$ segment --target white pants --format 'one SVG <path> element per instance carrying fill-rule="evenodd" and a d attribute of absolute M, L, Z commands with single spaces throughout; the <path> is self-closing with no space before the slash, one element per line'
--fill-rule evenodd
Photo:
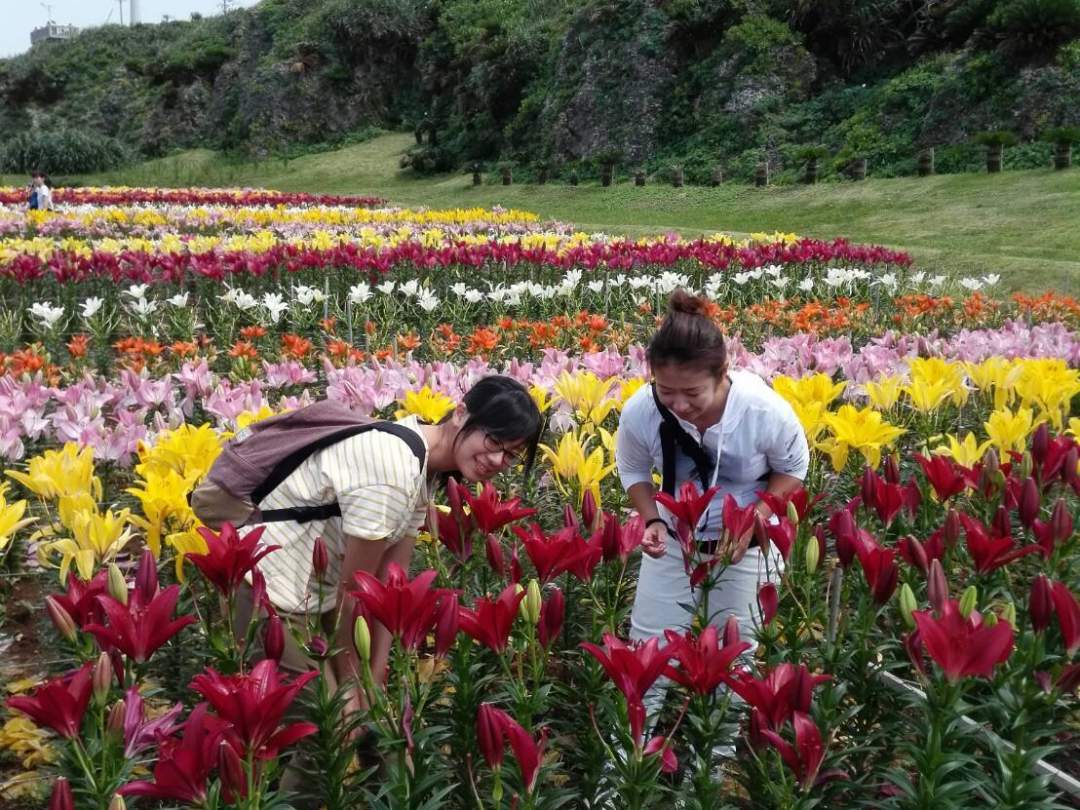
<path fill-rule="evenodd" d="M 691 590 L 678 541 L 669 536 L 666 554 L 658 559 L 643 555 L 631 618 L 630 639 L 640 641 L 663 636 L 664 630 L 672 629 L 683 634 L 690 626 L 701 592 Z M 765 556 L 758 547 L 752 547 L 738 564 L 729 566 L 722 572 L 719 583 L 710 591 L 709 600 L 710 623 L 722 630 L 730 616 L 735 616 L 739 624 L 741 638 L 753 646 L 743 655 L 750 656 L 756 647 L 753 633 L 756 623 L 760 623 L 757 595 L 760 585 L 770 580 L 775 581 L 782 571 L 783 559 L 774 548 L 768 557 L 768 571 Z M 645 697 L 645 706 L 651 718 L 662 706 L 670 680 L 661 677 Z"/>

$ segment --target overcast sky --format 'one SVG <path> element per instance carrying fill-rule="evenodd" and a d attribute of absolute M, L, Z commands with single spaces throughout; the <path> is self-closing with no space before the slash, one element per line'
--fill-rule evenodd
<path fill-rule="evenodd" d="M 0 28 L 0 56 L 10 56 L 29 49 L 31 30 L 44 24 L 49 16 L 39 0 L 0 0 L 0 17 L 5 22 Z M 52 6 L 52 19 L 58 24 L 73 24 L 80 27 L 103 25 L 112 11 L 111 23 L 119 22 L 119 8 L 117 0 L 44 0 Z M 142 21 L 150 23 L 160 22 L 164 14 L 178 19 L 187 18 L 193 11 L 206 15 L 221 12 L 221 0 L 139 0 Z M 234 0 L 232 7 L 254 5 L 258 0 Z M 129 18 L 129 0 L 123 0 L 123 14 L 125 25 Z"/>

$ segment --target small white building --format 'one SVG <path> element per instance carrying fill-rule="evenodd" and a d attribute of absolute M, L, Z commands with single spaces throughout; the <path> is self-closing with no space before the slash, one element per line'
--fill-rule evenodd
<path fill-rule="evenodd" d="M 32 30 L 30 36 L 31 44 L 35 45 L 41 42 L 52 40 L 67 40 L 76 36 L 79 30 L 75 25 L 62 25 L 50 21 L 50 22 L 43 26 Z"/>

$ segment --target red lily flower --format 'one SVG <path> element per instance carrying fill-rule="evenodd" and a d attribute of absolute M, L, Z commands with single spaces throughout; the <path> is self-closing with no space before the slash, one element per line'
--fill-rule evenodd
<path fill-rule="evenodd" d="M 611 634 L 605 633 L 603 637 L 604 647 L 588 642 L 582 642 L 580 646 L 598 660 L 626 700 L 632 735 L 636 745 L 640 742 L 644 731 L 645 711 L 642 700 L 645 693 L 665 670 L 668 662 L 675 652 L 671 645 L 660 647 L 659 638 L 653 638 L 642 644 L 629 645 Z"/>
<path fill-rule="evenodd" d="M 227 596 L 235 592 L 248 573 L 252 572 L 263 557 L 280 547 L 275 545 L 259 548 L 259 541 L 266 527 L 260 526 L 240 536 L 233 524 L 225 522 L 218 534 L 206 527 L 199 527 L 198 531 L 206 543 L 209 550 L 204 554 L 188 554 L 187 557 L 220 592 Z"/>
<path fill-rule="evenodd" d="M 811 498 L 808 490 L 801 486 L 793 491 L 783 496 L 765 491 L 756 492 L 758 498 L 768 506 L 774 515 L 778 517 L 786 517 L 788 513 L 788 504 L 793 505 L 799 522 L 803 521 L 814 505 L 824 498 L 824 492 Z"/>
<path fill-rule="evenodd" d="M 769 540 L 777 549 L 785 562 L 788 560 L 797 535 L 797 526 L 790 521 L 786 515 L 780 514 L 776 523 L 767 523 L 764 527 Z"/>
<path fill-rule="evenodd" d="M 844 772 L 837 770 L 831 770 L 818 775 L 826 753 L 819 728 L 806 712 L 798 711 L 794 713 L 795 743 L 794 747 L 774 731 L 766 729 L 761 732 L 763 737 L 779 752 L 783 761 L 794 774 L 804 792 L 825 781 L 837 778 L 848 778 Z"/>
<path fill-rule="evenodd" d="M 567 570 L 572 559 L 585 549 L 586 544 L 575 527 L 565 527 L 552 534 L 545 534 L 538 524 L 533 523 L 526 528 L 518 526 L 513 527 L 513 531 L 522 540 L 526 553 L 536 570 L 540 584 L 546 584 Z"/>
<path fill-rule="evenodd" d="M 436 623 L 440 600 L 444 591 L 431 586 L 437 576 L 437 572 L 430 569 L 422 572 L 410 581 L 401 566 L 392 562 L 388 567 L 385 584 L 369 572 L 359 571 L 354 575 L 355 589 L 348 591 L 357 601 L 365 614 L 378 621 L 409 650 L 416 650 L 424 641 L 427 634 Z"/>
<path fill-rule="evenodd" d="M 680 488 L 677 499 L 664 492 L 656 493 L 655 501 L 665 508 L 677 521 L 677 530 L 680 536 L 689 536 L 696 530 L 701 517 L 708 508 L 714 496 L 719 490 L 719 486 L 714 486 L 699 494 L 696 486 L 691 481 L 687 481 Z"/>
<path fill-rule="evenodd" d="M 891 549 L 886 549 L 876 545 L 871 546 L 867 545 L 861 548 L 858 553 L 859 560 L 874 600 L 879 605 L 883 605 L 890 599 L 897 586 L 899 570 L 895 560 L 895 551 Z"/>
<path fill-rule="evenodd" d="M 1029 615 L 1033 626 L 1034 632 L 1039 633 L 1045 630 L 1049 626 L 1051 618 L 1054 612 L 1054 605 L 1052 593 L 1052 586 L 1050 581 L 1044 574 L 1037 574 L 1031 584 L 1029 600 Z"/>
<path fill-rule="evenodd" d="M 173 585 L 159 592 L 145 605 L 140 604 L 142 597 L 130 597 L 127 605 L 122 604 L 110 596 L 99 596 L 98 600 L 107 617 L 108 625 L 88 624 L 84 629 L 95 636 L 102 648 L 113 647 L 135 662 L 144 663 L 162 646 L 185 627 L 196 622 L 197 618 L 189 614 L 170 621 L 179 597 L 179 586 Z"/>
<path fill-rule="evenodd" d="M 475 601 L 475 609 L 461 608 L 459 614 L 459 621 L 461 630 L 490 649 L 499 654 L 505 651 L 520 603 L 525 598 L 525 589 L 519 589 L 516 583 L 507 586 L 494 601 L 484 596 Z"/>
<path fill-rule="evenodd" d="M 480 495 L 472 495 L 467 488 L 460 488 L 461 494 L 469 506 L 475 526 L 484 534 L 496 532 L 504 526 L 526 517 L 536 514 L 536 509 L 520 507 L 521 499 L 516 497 L 506 500 L 501 500 L 498 492 L 490 482 L 485 482 Z"/>
<path fill-rule="evenodd" d="M 789 717 L 796 711 L 809 712 L 813 688 L 832 679 L 830 675 L 813 675 L 805 664 L 794 665 L 790 663 L 783 663 L 774 668 L 762 678 L 757 678 L 749 671 L 737 672 L 728 683 L 733 691 L 761 714 L 759 718 L 763 727 L 778 731 Z"/>
<path fill-rule="evenodd" d="M 732 666 L 741 654 L 750 649 L 750 642 L 738 640 L 721 645 L 718 628 L 714 625 L 708 625 L 696 639 L 689 630 L 684 637 L 671 630 L 664 631 L 674 660 L 678 662 L 678 669 L 667 665 L 664 670 L 665 675 L 694 693 L 701 695 L 712 694 L 720 684 L 728 681 Z"/>
<path fill-rule="evenodd" d="M 655 736 L 646 744 L 642 752 L 644 756 L 651 756 L 659 754 L 661 758 L 661 772 L 666 773 L 675 773 L 678 769 L 678 760 L 672 745 L 668 744 L 666 737 L 662 736 Z"/>
<path fill-rule="evenodd" d="M 914 516 L 921 502 L 921 494 L 913 481 L 909 481 L 908 485 L 891 484 L 879 477 L 875 477 L 875 490 L 872 504 L 880 521 L 887 527 L 891 525 L 901 510 L 906 510 L 910 518 Z"/>
<path fill-rule="evenodd" d="M 973 560 L 977 573 L 988 573 L 1009 563 L 1016 559 L 1041 550 L 1037 544 L 1016 548 L 1012 537 L 995 535 L 980 521 L 962 513 L 960 517 L 965 530 L 967 548 Z"/>
<path fill-rule="evenodd" d="M 48 727 L 64 738 L 73 739 L 79 736 L 83 719 L 92 693 L 92 663 L 88 663 L 67 676 L 54 679 L 37 688 L 32 695 L 8 698 L 7 705 L 9 709 L 20 711 L 30 717 L 37 725 Z"/>
<path fill-rule="evenodd" d="M 1075 596 L 1063 582 L 1054 582 L 1052 586 L 1052 597 L 1059 626 L 1066 648 L 1067 654 L 1071 657 L 1080 647 L 1080 604 Z"/>
<path fill-rule="evenodd" d="M 279 728 L 284 713 L 307 683 L 319 675 L 316 669 L 299 675 L 289 684 L 280 677 L 277 663 L 269 659 L 258 661 L 249 674 L 224 676 L 210 667 L 192 680 L 191 688 L 203 696 L 214 709 L 218 717 L 230 723 L 237 736 L 245 754 L 253 754 L 260 759 L 270 759 L 278 755 L 278 751 L 317 731 L 317 727 L 310 723 L 294 723 L 283 728 Z"/>
<path fill-rule="evenodd" d="M 640 545 L 644 531 L 643 521 L 636 515 L 624 526 L 620 525 L 616 516 L 606 512 L 602 516 L 602 523 L 594 532 L 589 542 L 599 547 L 604 561 L 609 562 L 615 559 L 619 559 L 625 562 L 632 551 Z"/>
<path fill-rule="evenodd" d="M 476 727 L 477 740 L 482 754 L 489 767 L 496 771 L 500 769 L 504 760 L 505 741 L 503 729 L 505 721 L 511 718 L 506 712 L 488 703 L 481 703 L 477 714 Z"/>
<path fill-rule="evenodd" d="M 846 508 L 835 511 L 831 516 L 828 523 L 829 529 L 836 541 L 836 550 L 839 561 L 843 569 L 849 567 L 861 547 L 867 544 L 876 545 L 876 541 L 870 533 L 858 527 L 850 509 Z"/>
<path fill-rule="evenodd" d="M 736 542 L 745 537 L 753 530 L 757 513 L 754 503 L 750 503 L 742 508 L 731 494 L 724 496 L 722 514 L 724 533 L 729 536 L 730 542 Z"/>
<path fill-rule="evenodd" d="M 509 743 L 519 767 L 525 792 L 530 795 L 534 792 L 542 761 L 542 755 L 547 735 L 546 728 L 541 732 L 540 741 L 536 740 L 505 711 L 484 702 L 480 707 L 477 717 L 477 736 L 481 751 L 490 768 L 497 771 L 502 767 L 505 745 Z"/>
<path fill-rule="evenodd" d="M 102 570 L 88 582 L 81 581 L 74 573 L 70 573 L 68 579 L 68 591 L 64 594 L 57 594 L 50 596 L 71 618 L 80 629 L 88 623 L 95 622 L 99 623 L 105 619 L 96 597 L 107 593 L 107 570 Z"/>
<path fill-rule="evenodd" d="M 143 699 L 137 687 L 133 686 L 124 694 L 123 707 L 122 728 L 124 744 L 124 756 L 130 760 L 172 734 L 181 726 L 175 721 L 182 711 L 182 704 L 177 704 L 162 714 L 148 720 L 145 715 Z"/>
<path fill-rule="evenodd" d="M 549 648 L 561 631 L 565 613 L 565 598 L 562 591 L 557 587 L 553 587 L 548 598 L 542 605 L 540 619 L 537 629 L 538 639 L 543 647 Z"/>
<path fill-rule="evenodd" d="M 437 535 L 439 542 L 451 552 L 458 560 L 463 562 L 469 559 L 472 553 L 472 538 L 474 531 L 472 516 L 463 513 L 460 518 L 452 511 L 448 513 L 436 508 L 433 512 L 436 520 L 436 526 L 430 527 L 430 513 L 428 530 Z"/>
<path fill-rule="evenodd" d="M 1007 622 L 1002 621 L 991 627 L 984 624 L 979 611 L 972 611 L 966 619 L 961 615 L 957 600 L 947 600 L 939 618 L 928 611 L 914 611 L 913 616 L 923 643 L 931 658 L 939 665 L 950 682 L 955 682 L 964 677 L 976 676 L 991 677 L 995 665 L 1006 660 L 1011 653 L 1014 636 L 1012 626 Z"/>
<path fill-rule="evenodd" d="M 915 454 L 915 458 L 921 467 L 937 498 L 941 503 L 956 495 L 963 493 L 968 486 L 968 480 L 961 471 L 960 465 L 944 454 L 933 454 L 928 458 L 919 454 Z"/>
<path fill-rule="evenodd" d="M 460 607 L 457 593 L 450 591 L 445 591 L 440 599 L 437 613 L 435 631 L 435 653 L 438 658 L 445 655 L 456 640 L 459 630 L 459 619 Z"/>
<path fill-rule="evenodd" d="M 485 554 L 488 564 L 492 571 L 502 577 L 506 577 L 506 565 L 500 540 L 496 535 L 488 535 L 485 540 Z"/>
<path fill-rule="evenodd" d="M 207 796 L 207 781 L 218 760 L 217 749 L 227 726 L 224 722 L 208 714 L 207 704 L 201 702 L 193 711 L 184 725 L 183 736 L 180 740 L 170 739 L 162 743 L 158 759 L 155 765 L 153 781 L 141 780 L 129 783 L 117 791 L 120 796 L 146 796 L 162 800 L 180 801 L 192 805 L 203 805 Z"/>
<path fill-rule="evenodd" d="M 508 716 L 503 722 L 503 729 L 520 770 L 523 784 L 526 794 L 530 795 L 534 792 L 542 762 L 542 755 L 547 741 L 547 728 L 542 729 L 539 740 L 528 733 L 524 728 Z"/>

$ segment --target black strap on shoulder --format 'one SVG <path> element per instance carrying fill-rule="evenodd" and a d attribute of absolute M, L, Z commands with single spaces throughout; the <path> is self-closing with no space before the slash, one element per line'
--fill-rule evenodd
<path fill-rule="evenodd" d="M 703 490 L 709 486 L 715 467 L 715 463 L 706 450 L 686 432 L 673 413 L 660 402 L 654 383 L 652 390 L 654 402 L 662 418 L 660 429 L 662 460 L 662 491 L 674 496 L 676 476 L 676 445 L 694 464 L 695 470 L 701 482 Z"/>
<path fill-rule="evenodd" d="M 252 491 L 251 502 L 257 505 L 278 486 L 309 457 L 316 452 L 352 436 L 372 430 L 389 433 L 404 441 L 423 468 L 425 461 L 426 451 L 423 439 L 412 429 L 394 422 L 378 421 L 366 424 L 351 426 L 330 434 L 297 450 L 278 463 L 259 487 Z M 334 503 L 268 510 L 259 514 L 258 523 L 294 520 L 300 523 L 341 515 L 339 504 Z"/>

